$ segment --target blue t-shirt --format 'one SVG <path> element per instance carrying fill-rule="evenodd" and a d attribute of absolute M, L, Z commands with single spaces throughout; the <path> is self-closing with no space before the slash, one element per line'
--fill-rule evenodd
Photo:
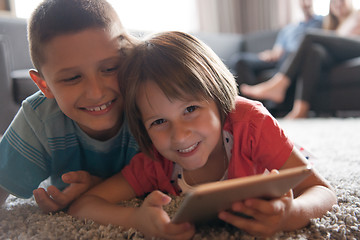
<path fill-rule="evenodd" d="M 42 181 L 50 177 L 51 183 L 62 190 L 66 185 L 61 181 L 61 175 L 69 171 L 84 170 L 89 172 L 90 174 L 105 178 L 109 177 L 118 172 L 125 166 L 138 151 L 138 146 L 125 121 L 118 133 L 112 138 L 106 141 L 99 141 L 92 138 L 82 131 L 76 123 L 62 112 L 54 99 L 48 99 L 40 91 L 24 100 L 22 106 L 0 142 L 0 186 L 13 195 L 24 198 L 28 198 L 32 196 L 32 191 L 37 188 Z"/>
<path fill-rule="evenodd" d="M 299 46 L 300 43 L 307 30 L 310 28 L 320 28 L 322 27 L 322 23 L 323 17 L 321 16 L 314 16 L 314 17 L 307 21 L 303 21 L 297 24 L 290 24 L 283 28 L 279 33 L 276 40 L 275 45 L 277 45 L 281 46 L 284 50 L 284 51 L 288 53 L 295 52 Z"/>

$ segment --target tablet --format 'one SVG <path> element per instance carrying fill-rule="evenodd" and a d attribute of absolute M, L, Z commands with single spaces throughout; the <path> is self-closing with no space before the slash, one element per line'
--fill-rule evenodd
<path fill-rule="evenodd" d="M 184 222 L 197 223 L 204 222 L 216 218 L 219 211 L 230 209 L 232 202 L 244 200 L 250 198 L 263 198 L 267 199 L 276 198 L 281 196 L 300 183 L 312 173 L 310 165 L 283 170 L 279 170 L 279 174 L 263 174 L 215 182 L 203 184 L 196 187 L 191 191 L 186 193 L 183 201 L 172 219 L 172 223 L 180 223 Z"/>

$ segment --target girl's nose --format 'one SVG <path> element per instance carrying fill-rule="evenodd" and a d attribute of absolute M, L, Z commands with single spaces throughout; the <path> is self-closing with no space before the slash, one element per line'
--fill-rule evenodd
<path fill-rule="evenodd" d="M 173 142 L 180 143 L 186 140 L 191 133 L 190 129 L 187 127 L 186 123 L 180 122 L 176 123 L 173 123 L 172 126 L 171 137 Z"/>

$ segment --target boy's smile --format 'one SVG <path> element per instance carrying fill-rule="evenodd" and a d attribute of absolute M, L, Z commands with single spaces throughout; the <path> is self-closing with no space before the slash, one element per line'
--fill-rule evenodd
<path fill-rule="evenodd" d="M 113 105 L 114 101 L 108 101 L 110 102 L 97 106 L 93 106 L 81 108 L 84 109 L 86 112 L 87 110 L 89 114 L 96 115 L 101 115 L 105 113 L 110 111 Z"/>
<path fill-rule="evenodd" d="M 153 81 L 146 81 L 140 88 L 136 102 L 141 112 L 144 125 L 155 147 L 165 158 L 178 163 L 186 170 L 194 170 L 206 167 L 209 159 L 211 159 L 215 152 L 222 148 L 222 144 L 221 131 L 222 127 L 219 112 L 217 106 L 214 101 L 198 100 L 194 100 L 194 98 L 189 96 L 189 100 L 169 99 Z"/>
<path fill-rule="evenodd" d="M 123 102 L 118 83 L 117 75 L 119 66 L 119 44 L 115 35 L 101 29 L 93 28 L 76 33 L 57 36 L 48 43 L 45 47 L 45 62 L 41 70 L 44 79 L 46 84 L 42 90 L 47 98 L 55 98 L 61 110 L 78 124 L 82 130 L 92 137 L 102 140 L 107 139 L 116 134 L 122 123 L 123 113 Z"/>

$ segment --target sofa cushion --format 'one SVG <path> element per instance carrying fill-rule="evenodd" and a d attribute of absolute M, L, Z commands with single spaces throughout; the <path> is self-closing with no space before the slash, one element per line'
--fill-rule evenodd
<path fill-rule="evenodd" d="M 249 52 L 257 53 L 268 49 L 272 49 L 276 39 L 278 33 L 279 32 L 274 30 L 271 30 L 267 31 L 262 31 L 253 33 L 245 34 L 244 37 L 244 51 Z"/>
<path fill-rule="evenodd" d="M 209 46 L 220 58 L 226 65 L 229 65 L 229 61 L 231 57 L 234 53 L 242 50 L 243 46 L 243 36 L 239 34 L 221 33 L 222 34 L 216 33 L 202 33 L 198 32 L 200 33 L 193 33 L 193 35 L 201 40 Z"/>

